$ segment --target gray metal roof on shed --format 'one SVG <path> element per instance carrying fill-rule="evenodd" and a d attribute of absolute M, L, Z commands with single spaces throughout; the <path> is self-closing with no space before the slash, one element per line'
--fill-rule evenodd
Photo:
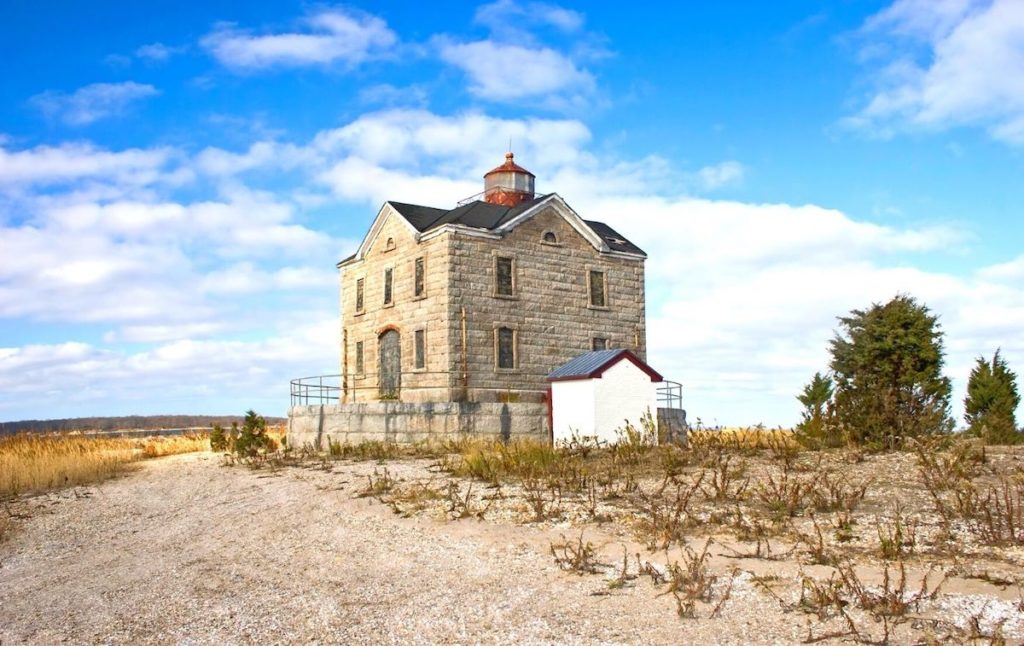
<path fill-rule="evenodd" d="M 628 360 L 651 377 L 652 381 L 659 382 L 663 381 L 663 377 L 629 350 L 621 349 L 610 349 L 587 352 L 572 359 L 547 375 L 547 381 L 560 381 L 595 378 L 600 377 L 603 372 L 616 363 L 623 359 Z"/>

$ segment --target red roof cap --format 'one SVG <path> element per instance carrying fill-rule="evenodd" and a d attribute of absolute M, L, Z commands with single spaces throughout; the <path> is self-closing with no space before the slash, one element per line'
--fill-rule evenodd
<path fill-rule="evenodd" d="M 520 166 L 513 161 L 514 155 L 511 151 L 506 153 L 505 158 L 505 163 L 487 172 L 484 176 L 485 178 L 494 173 L 509 172 L 517 172 L 526 174 L 532 177 L 536 177 L 533 173 Z"/>

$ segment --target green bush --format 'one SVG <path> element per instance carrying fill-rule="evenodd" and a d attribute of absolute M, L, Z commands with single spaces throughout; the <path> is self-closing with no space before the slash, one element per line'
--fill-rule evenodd
<path fill-rule="evenodd" d="M 980 356 L 969 378 L 965 403 L 965 420 L 971 433 L 983 439 L 986 443 L 999 444 L 1015 444 L 1024 441 L 1024 434 L 1017 430 L 1015 415 L 1020 399 L 1016 383 L 1016 374 L 1011 371 L 997 349 L 990 363 Z"/>
<path fill-rule="evenodd" d="M 212 451 L 217 452 L 221 452 L 229 450 L 229 439 L 221 425 L 215 423 L 210 435 L 210 446 Z"/>
<path fill-rule="evenodd" d="M 831 341 L 831 367 L 835 382 L 835 412 L 841 431 L 855 442 L 880 448 L 897 448 L 906 439 L 952 431 L 953 424 L 949 414 L 951 381 L 942 375 L 943 359 L 942 333 L 936 316 L 910 296 L 900 295 L 883 305 L 875 304 L 867 310 L 853 310 L 850 315 L 839 319 L 843 331 Z"/>
<path fill-rule="evenodd" d="M 249 409 L 246 414 L 241 431 L 237 429 L 237 424 L 233 424 L 232 432 L 231 451 L 240 458 L 253 458 L 261 453 L 276 450 L 276 442 L 266 434 L 266 420 L 254 411 Z"/>
<path fill-rule="evenodd" d="M 843 439 L 836 422 L 833 403 L 833 382 L 831 377 L 817 372 L 797 398 L 804 406 L 801 420 L 795 428 L 796 438 L 802 445 L 811 448 L 836 447 L 843 444 Z"/>

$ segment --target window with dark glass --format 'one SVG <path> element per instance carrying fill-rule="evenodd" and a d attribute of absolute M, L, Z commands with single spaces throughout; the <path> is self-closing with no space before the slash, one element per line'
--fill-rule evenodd
<path fill-rule="evenodd" d="M 414 367 L 417 369 L 421 369 L 425 367 L 425 331 L 421 329 L 414 332 Z"/>
<path fill-rule="evenodd" d="M 590 305 L 597 307 L 606 307 L 605 277 L 605 272 L 592 270 L 589 273 Z"/>
<path fill-rule="evenodd" d="M 356 312 L 362 312 L 364 308 L 364 278 L 359 278 L 356 282 L 356 301 L 355 306 Z"/>
<path fill-rule="evenodd" d="M 592 350 L 596 351 L 601 350 L 606 350 L 608 347 L 608 342 L 607 338 L 597 337 L 592 338 Z"/>
<path fill-rule="evenodd" d="M 391 267 L 384 270 L 384 305 L 392 304 L 393 270 Z"/>
<path fill-rule="evenodd" d="M 355 370 L 357 374 L 362 374 L 364 371 L 364 354 L 363 350 L 364 346 L 362 340 L 355 343 Z"/>
<path fill-rule="evenodd" d="M 414 267 L 414 296 L 418 297 L 423 295 L 424 291 L 424 257 L 415 258 Z"/>
<path fill-rule="evenodd" d="M 543 234 L 543 241 L 549 243 L 553 243 L 551 244 L 557 243 L 557 237 L 555 233 L 550 231 L 548 231 Z"/>
<path fill-rule="evenodd" d="M 514 329 L 503 327 L 497 330 L 497 367 L 510 369 L 515 367 L 515 357 L 514 348 L 515 334 Z"/>
<path fill-rule="evenodd" d="M 496 277 L 495 294 L 503 296 L 513 296 L 513 259 L 508 257 L 496 257 Z"/>

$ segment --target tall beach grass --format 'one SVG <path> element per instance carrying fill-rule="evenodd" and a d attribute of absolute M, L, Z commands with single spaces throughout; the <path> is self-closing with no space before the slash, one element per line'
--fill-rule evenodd
<path fill-rule="evenodd" d="M 140 438 L 107 438 L 78 434 L 60 434 L 42 435 L 20 434 L 0 439 L 0 499 L 23 493 L 44 491 L 57 488 L 96 482 L 127 472 L 137 460 L 155 457 L 208 450 L 210 446 L 206 434 L 192 434 L 179 436 Z"/>

